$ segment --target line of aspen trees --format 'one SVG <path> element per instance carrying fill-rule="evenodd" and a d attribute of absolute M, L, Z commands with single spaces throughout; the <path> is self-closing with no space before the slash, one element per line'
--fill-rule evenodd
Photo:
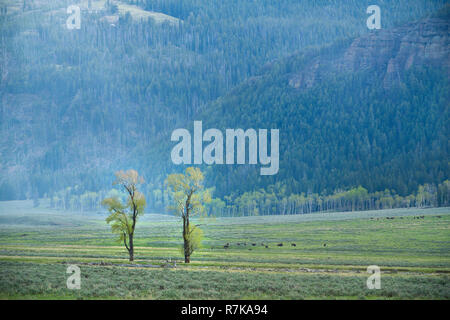
<path fill-rule="evenodd" d="M 419 185 L 417 193 L 402 197 L 392 190 L 386 190 L 369 193 L 367 189 L 361 186 L 343 191 L 337 191 L 331 195 L 307 194 L 303 193 L 299 194 L 283 195 L 283 188 L 271 188 L 250 192 L 246 192 L 239 196 L 227 196 L 223 199 L 213 198 L 211 202 L 206 204 L 206 211 L 208 216 L 225 217 L 253 216 L 258 215 L 285 215 L 332 211 L 356 211 L 416 207 L 420 208 L 450 206 L 450 181 L 447 180 L 438 185 L 432 184 Z M 115 195 L 126 197 L 114 188 L 109 191 L 94 192 L 90 191 L 80 193 L 78 187 L 69 187 L 54 194 L 50 199 L 50 207 L 62 210 L 85 212 L 104 212 L 100 205 L 101 199 Z M 166 190 L 155 189 L 146 191 L 146 196 L 149 200 L 149 212 L 164 212 L 167 204 L 170 200 L 170 195 Z"/>

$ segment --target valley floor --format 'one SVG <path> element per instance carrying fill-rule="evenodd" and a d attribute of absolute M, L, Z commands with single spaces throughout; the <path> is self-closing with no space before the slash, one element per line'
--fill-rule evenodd
<path fill-rule="evenodd" d="M 137 224 L 135 266 L 129 267 L 126 250 L 115 241 L 103 217 L 90 217 L 48 212 L 8 213 L 4 206 L 0 207 L 0 299 L 254 299 L 450 299 L 450 208 L 414 209 L 402 209 L 360 212 L 211 219 L 200 219 L 195 221 L 205 232 L 204 246 L 192 255 L 192 264 L 184 265 L 181 251 L 181 223 L 172 217 L 151 214 Z M 65 272 L 69 264 L 79 265 L 81 272 L 81 290 L 67 290 L 66 282 L 69 275 Z M 367 268 L 372 264 L 381 268 L 381 290 L 368 290 L 366 283 L 368 277 Z"/>

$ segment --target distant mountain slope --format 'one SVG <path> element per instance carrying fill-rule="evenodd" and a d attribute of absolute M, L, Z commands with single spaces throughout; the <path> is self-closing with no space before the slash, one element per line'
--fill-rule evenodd
<path fill-rule="evenodd" d="M 401 81 L 401 75 L 411 68 L 425 65 L 440 68 L 449 75 L 450 69 L 450 53 L 449 16 L 443 11 L 441 15 L 428 18 L 417 23 L 413 23 L 390 30 L 381 30 L 373 32 L 368 35 L 355 39 L 349 47 L 344 47 L 328 56 L 311 57 L 306 67 L 292 73 L 288 83 L 294 88 L 310 88 L 329 74 L 342 73 L 346 74 L 364 71 L 376 71 L 378 76 L 383 76 L 383 84 L 386 89 Z"/>
<path fill-rule="evenodd" d="M 445 118 L 442 114 L 447 88 L 443 58 L 429 59 L 428 53 L 436 52 L 433 46 L 419 52 L 411 61 L 398 55 L 395 47 L 375 65 L 366 70 L 363 65 L 381 54 L 376 47 L 383 43 L 379 35 L 388 34 L 391 27 L 433 13 L 444 5 L 445 0 L 383 0 L 383 30 L 352 42 L 359 35 L 368 33 L 365 23 L 368 1 L 303 1 L 179 0 L 111 1 L 119 7 L 105 5 L 106 1 L 92 1 L 90 10 L 86 0 L 76 2 L 82 6 L 81 30 L 67 30 L 67 1 L 38 0 L 22 2 L 2 0 L 0 8 L 0 200 L 32 198 L 76 186 L 77 193 L 110 189 L 114 170 L 135 168 L 146 177 L 146 194 L 162 188 L 167 173 L 182 169 L 170 163 L 170 134 L 175 128 L 191 126 L 193 121 L 204 119 L 205 126 L 281 128 L 282 165 L 278 176 L 262 179 L 252 167 L 232 168 L 207 168 L 209 184 L 217 186 L 217 195 L 237 193 L 278 182 L 288 185 L 288 191 L 314 190 L 326 193 L 338 188 L 362 184 L 374 190 L 392 186 L 403 192 L 414 190 L 418 182 L 439 180 L 449 174 L 443 160 L 449 153 L 441 144 L 446 136 L 442 130 Z M 155 19 L 140 19 L 154 16 L 184 23 L 155 23 Z M 371 177 L 363 177 L 361 166 L 374 170 Z M 387 139 L 397 139 L 395 125 L 402 140 L 393 146 Z M 404 104 L 406 111 L 397 116 L 392 113 Z M 322 48 L 337 39 L 348 39 L 330 47 Z M 389 161 L 399 162 L 388 171 Z M 425 160 L 424 153 L 436 160 Z M 409 175 L 413 167 L 419 173 Z M 436 45 L 445 49 L 440 39 Z M 369 50 L 371 41 L 377 45 Z M 425 124 L 413 128 L 414 123 Z M 415 156 L 404 156 L 411 151 Z"/>
<path fill-rule="evenodd" d="M 203 117 L 204 127 L 231 128 L 280 128 L 280 153 L 281 161 L 279 175 L 272 177 L 260 177 L 257 169 L 247 166 L 237 168 L 213 167 L 210 176 L 220 195 L 242 192 L 277 183 L 290 192 L 331 192 L 337 189 L 361 185 L 372 191 L 394 189 L 402 195 L 413 192 L 419 184 L 427 182 L 440 182 L 449 177 L 449 9 L 436 16 L 392 30 L 381 30 L 353 40 L 343 41 L 327 48 L 307 52 L 272 66 L 270 71 L 249 81 L 218 101 L 206 111 Z"/>

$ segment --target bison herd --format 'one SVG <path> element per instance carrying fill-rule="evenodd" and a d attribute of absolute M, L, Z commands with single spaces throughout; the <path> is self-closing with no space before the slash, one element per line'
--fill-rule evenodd
<path fill-rule="evenodd" d="M 423 216 L 414 216 L 411 218 L 416 219 L 423 219 L 426 217 L 422 215 Z M 393 220 L 396 218 L 394 217 L 385 217 L 385 219 L 389 220 Z M 370 220 L 378 220 L 383 218 L 377 218 L 371 217 Z M 443 216 L 436 216 L 436 218 L 440 218 Z M 399 219 L 403 219 L 405 217 L 398 217 Z"/>
<path fill-rule="evenodd" d="M 258 243 L 251 243 L 241 242 L 237 242 L 236 245 L 239 246 L 245 246 L 250 245 L 248 246 L 256 247 Z M 230 243 L 226 243 L 222 248 L 229 249 L 231 245 Z M 413 216 L 413 219 L 423 219 L 426 217 L 424 216 Z M 269 245 L 264 243 L 260 243 L 260 245 L 266 248 L 269 248 Z M 284 245 L 282 242 L 277 244 L 275 245 L 282 248 Z M 385 219 L 391 220 L 395 219 L 395 217 L 385 217 Z M 370 220 L 378 220 L 383 218 L 377 218 L 371 217 Z M 297 247 L 296 243 L 291 243 L 292 248 L 293 247 Z M 327 246 L 326 242 L 325 244 L 324 242 L 323 247 L 327 247 Z M 442 216 L 435 216 L 438 218 L 442 218 Z M 399 219 L 403 219 L 403 217 L 398 217 Z M 252 250 L 250 247 L 248 250 Z"/>
<path fill-rule="evenodd" d="M 245 246 L 250 245 L 254 247 L 257 246 L 257 243 L 250 243 L 248 244 L 244 242 L 239 242 L 235 244 L 238 246 Z M 230 248 L 231 244 L 230 243 L 227 243 L 222 247 L 226 249 Z M 260 245 L 266 248 L 269 248 L 269 246 L 268 244 L 260 243 Z M 283 243 L 279 243 L 275 246 L 282 247 L 283 245 Z M 295 243 L 291 243 L 292 248 L 293 247 L 296 247 L 296 245 Z M 251 248 L 248 249 L 251 250 Z"/>

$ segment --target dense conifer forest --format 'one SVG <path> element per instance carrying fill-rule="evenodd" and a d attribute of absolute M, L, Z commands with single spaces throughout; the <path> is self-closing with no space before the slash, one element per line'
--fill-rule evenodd
<path fill-rule="evenodd" d="M 201 166 L 214 197 L 208 208 L 208 214 L 224 216 L 309 213 L 319 211 L 377 209 L 399 207 L 449 206 L 449 74 L 438 64 L 419 63 L 398 72 L 398 81 L 386 84 L 386 70 L 378 67 L 346 73 L 333 70 L 321 74 L 306 88 L 296 86 L 297 80 L 310 66 L 332 64 L 336 56 L 353 48 L 356 39 L 379 34 L 366 28 L 368 1 L 324 1 L 264 0 L 258 1 L 220 0 L 28 1 L 0 1 L 0 200 L 49 198 L 53 208 L 77 211 L 99 211 L 101 198 L 118 190 L 110 190 L 112 173 L 119 169 L 135 168 L 144 176 L 146 181 L 142 188 L 151 211 L 163 211 L 170 197 L 163 182 L 168 174 L 184 168 L 172 164 L 170 133 L 177 128 L 191 128 L 194 120 L 202 120 L 206 128 L 278 128 L 280 132 L 280 169 L 278 175 L 262 177 L 255 166 Z M 386 0 L 381 3 L 383 31 L 424 21 L 430 17 L 447 22 L 441 34 L 444 49 L 448 50 L 448 1 L 428 1 Z M 66 9 L 71 3 L 81 6 L 81 30 L 68 30 L 65 25 L 68 16 Z"/>

